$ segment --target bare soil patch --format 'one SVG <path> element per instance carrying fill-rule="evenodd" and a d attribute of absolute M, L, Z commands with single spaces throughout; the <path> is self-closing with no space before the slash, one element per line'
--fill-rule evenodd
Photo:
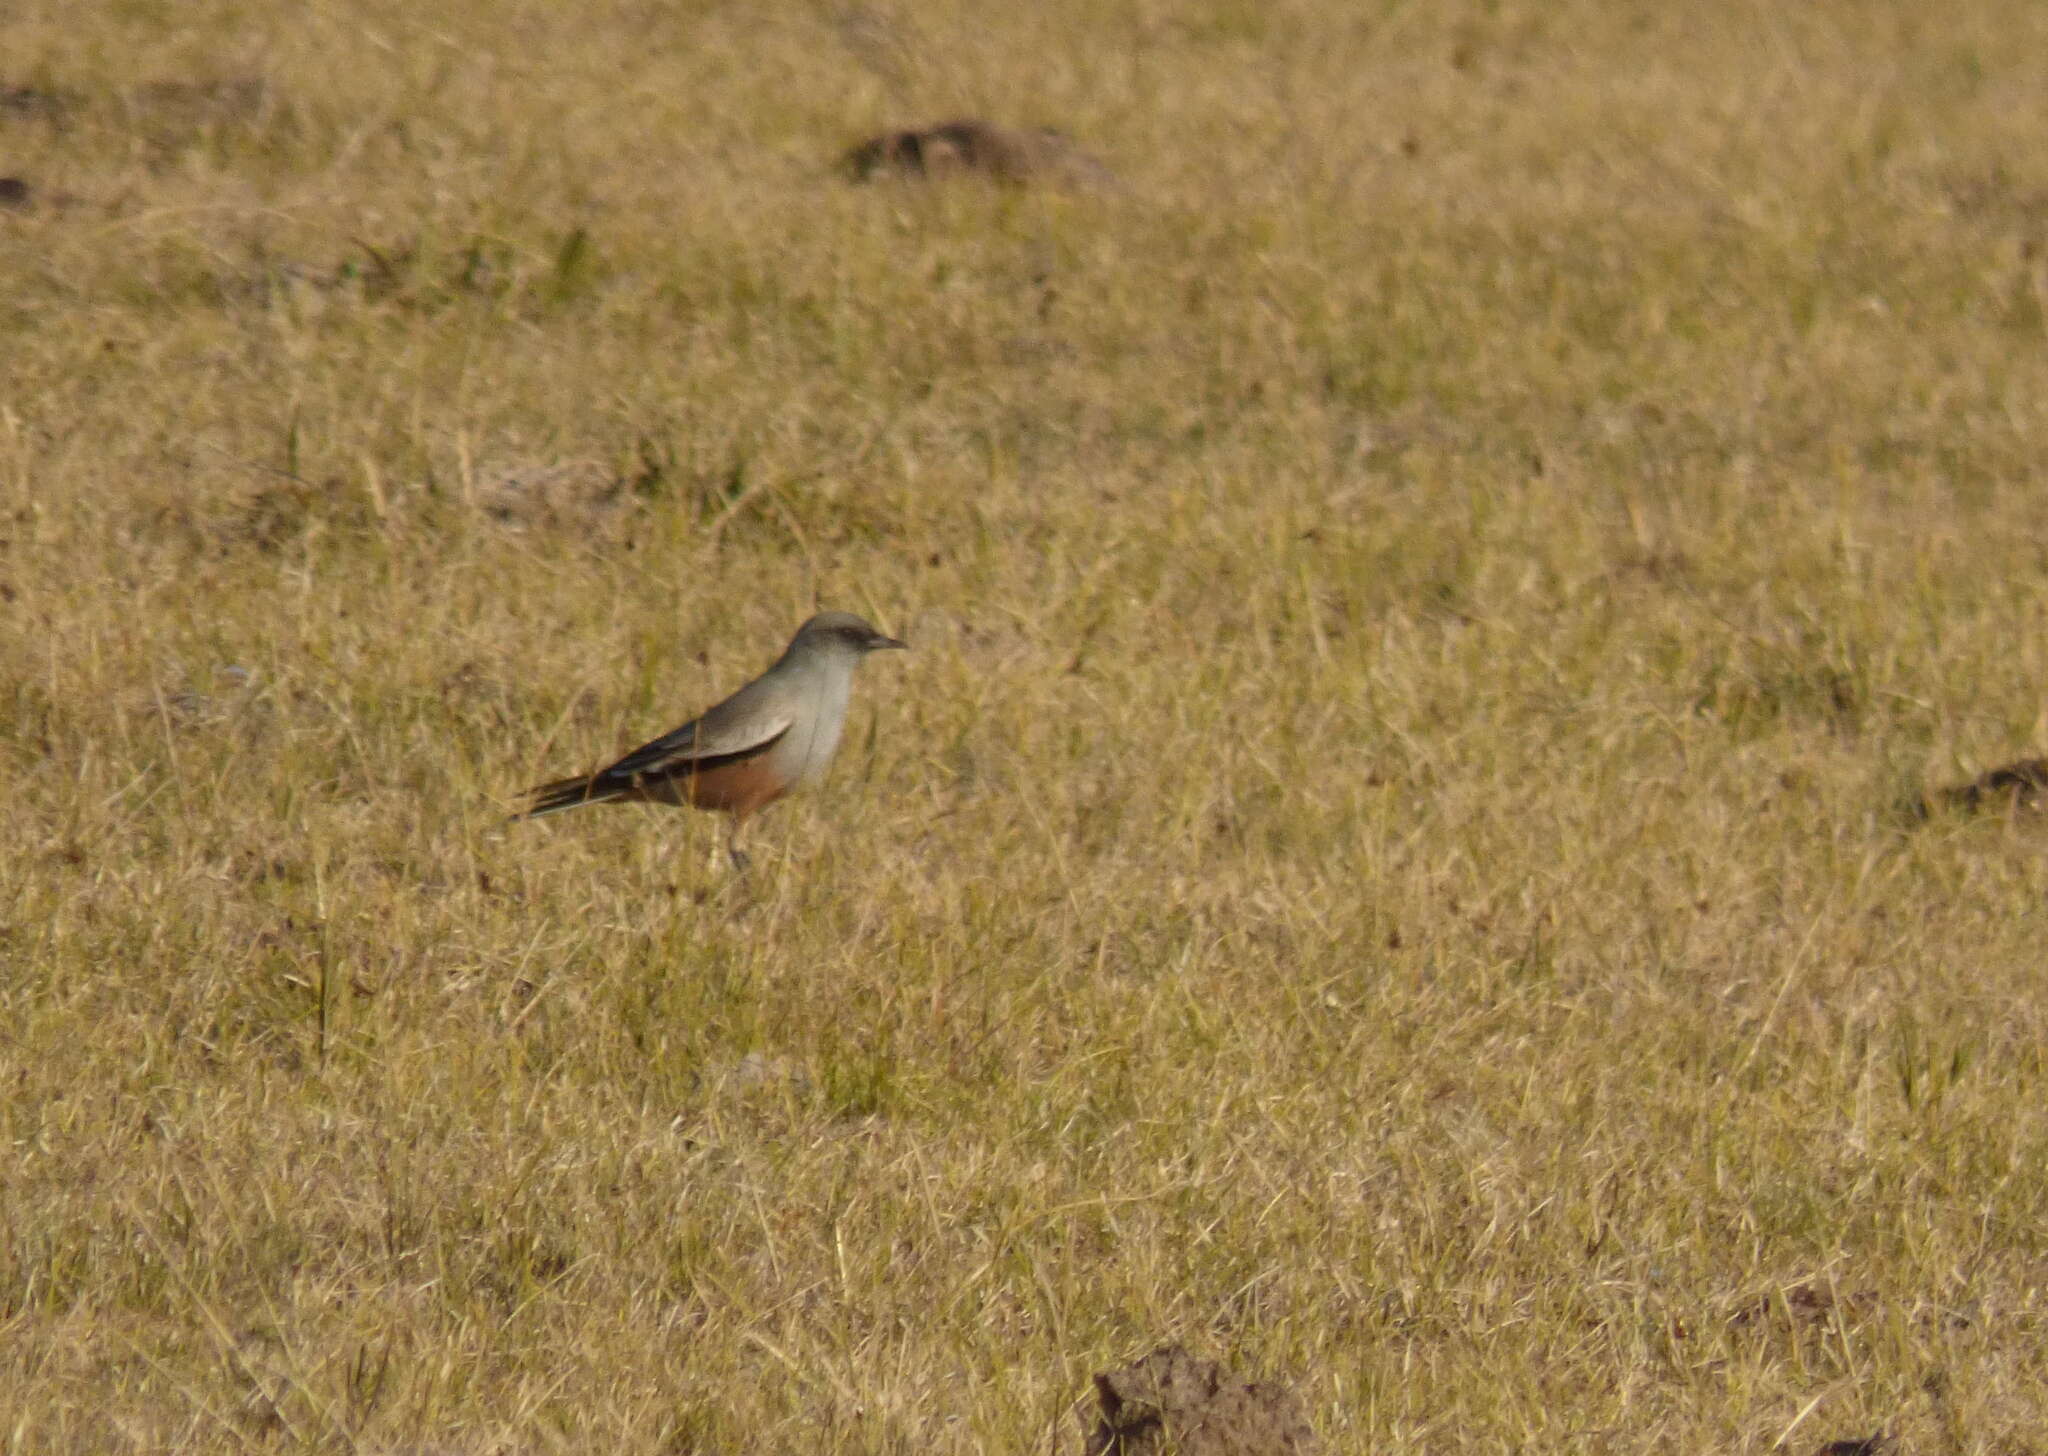
<path fill-rule="evenodd" d="M 1051 128 L 1014 128 L 976 119 L 957 119 L 926 128 L 886 132 L 863 141 L 844 154 L 840 167 L 856 182 L 887 176 L 930 179 L 977 175 L 1008 184 L 1045 183 L 1065 186 L 1102 187 L 1115 185 L 1115 173 L 1063 133 Z"/>
<path fill-rule="evenodd" d="M 1299 1397 L 1284 1385 L 1244 1380 L 1213 1361 L 1196 1358 L 1179 1346 L 1163 1346 L 1134 1364 L 1094 1376 L 1097 1410 L 1091 1425 L 1085 1412 L 1083 1456 L 1210 1456 L 1299 1456 L 1320 1449 Z"/>

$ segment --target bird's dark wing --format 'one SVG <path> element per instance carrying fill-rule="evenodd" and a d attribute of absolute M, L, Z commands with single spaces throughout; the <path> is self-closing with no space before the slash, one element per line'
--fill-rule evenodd
<path fill-rule="evenodd" d="M 586 804 L 604 802 L 624 797 L 645 779 L 710 768 L 717 764 L 765 751 L 790 730 L 793 715 L 731 714 L 723 725 L 715 721 L 719 710 L 715 710 L 635 749 L 612 764 L 595 772 L 545 783 L 527 791 L 528 805 L 518 817 L 531 818 Z"/>
<path fill-rule="evenodd" d="M 720 715 L 724 705 L 632 751 L 599 773 L 598 778 L 630 780 L 647 775 L 671 772 L 714 759 L 726 759 L 762 751 L 782 737 L 793 724 L 793 713 Z"/>

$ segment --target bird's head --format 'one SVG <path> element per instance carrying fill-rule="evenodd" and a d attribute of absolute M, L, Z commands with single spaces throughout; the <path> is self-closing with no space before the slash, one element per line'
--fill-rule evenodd
<path fill-rule="evenodd" d="M 813 616 L 800 627 L 790 646 L 790 652 L 818 652 L 858 659 L 874 651 L 892 649 L 907 650 L 907 642 L 885 635 L 859 616 L 841 611 L 829 611 Z"/>

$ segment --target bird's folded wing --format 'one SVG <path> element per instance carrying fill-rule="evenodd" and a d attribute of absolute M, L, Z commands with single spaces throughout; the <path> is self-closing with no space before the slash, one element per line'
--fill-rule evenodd
<path fill-rule="evenodd" d="M 790 713 L 725 715 L 722 722 L 716 710 L 640 747 L 600 772 L 599 779 L 637 778 L 646 775 L 676 772 L 707 761 L 747 754 L 767 748 L 789 730 L 794 717 Z"/>

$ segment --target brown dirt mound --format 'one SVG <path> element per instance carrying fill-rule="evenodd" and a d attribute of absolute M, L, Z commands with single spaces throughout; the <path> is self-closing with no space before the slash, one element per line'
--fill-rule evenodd
<path fill-rule="evenodd" d="M 1011 185 L 1045 181 L 1057 185 L 1114 186 L 1114 173 L 1059 131 L 1048 128 L 1011 128 L 976 119 L 959 119 L 927 128 L 887 132 L 862 142 L 843 155 L 840 166 L 856 182 L 892 176 L 938 179 L 951 176 L 978 175 Z"/>
<path fill-rule="evenodd" d="M 1192 1357 L 1179 1346 L 1163 1346 L 1131 1366 L 1094 1376 L 1097 1411 L 1081 1413 L 1086 1434 L 1081 1456 L 1285 1456 L 1305 1456 L 1320 1449 L 1298 1396 L 1282 1385 L 1243 1381 L 1216 1363 Z"/>

